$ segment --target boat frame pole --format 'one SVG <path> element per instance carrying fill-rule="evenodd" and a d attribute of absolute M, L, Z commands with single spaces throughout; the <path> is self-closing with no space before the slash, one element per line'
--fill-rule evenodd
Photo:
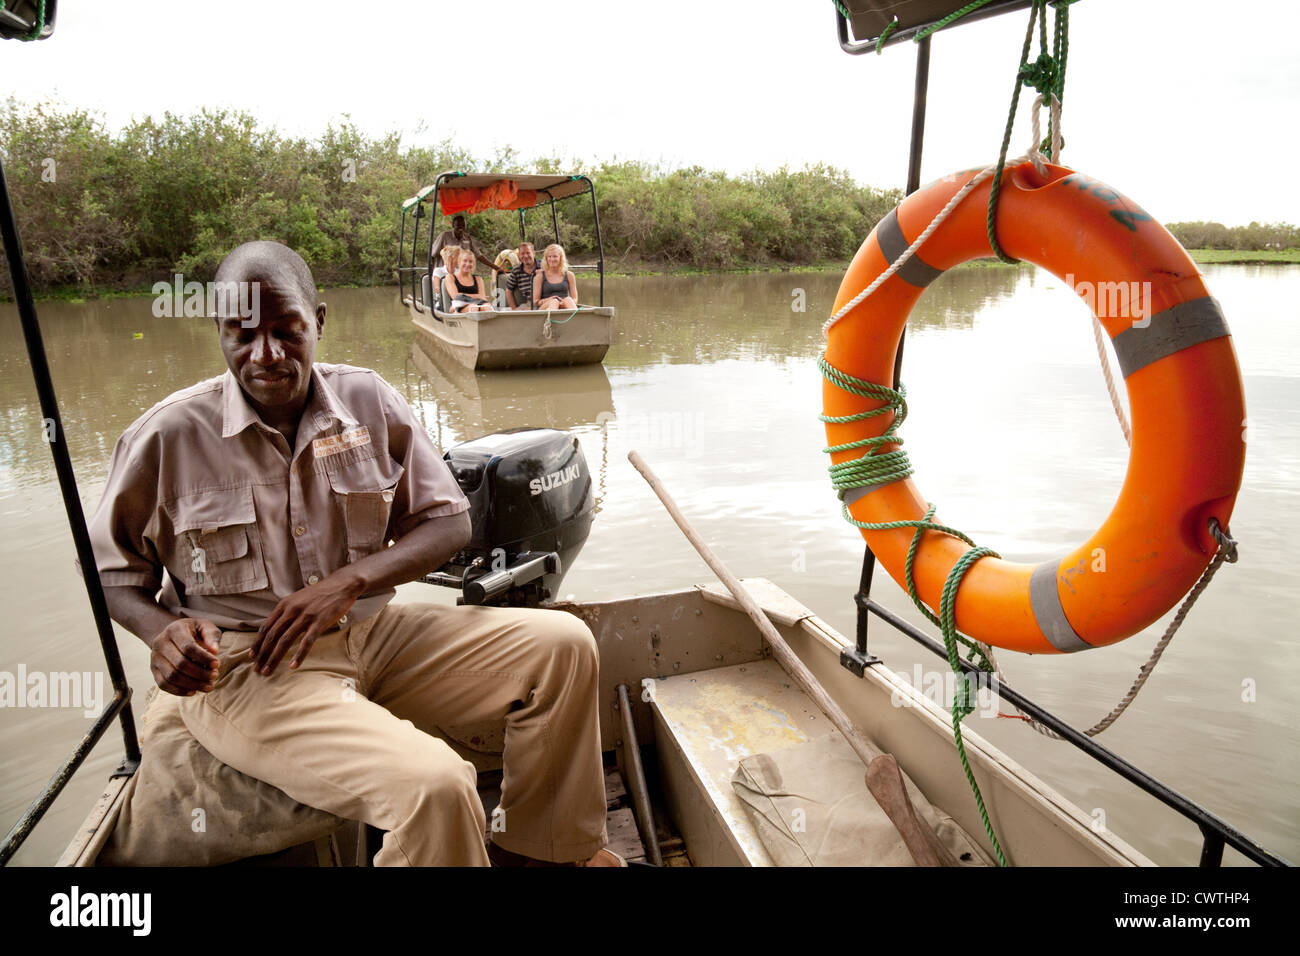
<path fill-rule="evenodd" d="M 592 204 L 594 230 L 598 249 L 598 262 L 600 291 L 599 298 L 599 306 L 604 307 L 604 265 L 603 242 L 601 234 L 594 183 L 589 177 L 583 176 L 588 185 Z"/>
<path fill-rule="evenodd" d="M 914 87 L 914 99 L 906 192 L 907 196 L 919 189 L 927 101 L 930 54 L 930 36 L 926 35 L 918 42 Z M 859 677 L 864 676 L 865 668 L 873 664 L 880 663 L 880 659 L 869 654 L 867 647 L 870 595 L 876 562 L 875 554 L 865 546 L 859 589 L 854 597 L 856 608 L 855 647 L 841 651 L 841 664 Z M 894 365 L 893 388 L 899 388 L 905 337 L 900 338 Z M 843 24 L 843 17 L 836 17 Z"/>

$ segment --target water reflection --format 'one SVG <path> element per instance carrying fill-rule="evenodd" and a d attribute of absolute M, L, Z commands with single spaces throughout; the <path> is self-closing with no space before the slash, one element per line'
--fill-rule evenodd
<path fill-rule="evenodd" d="M 444 443 L 443 430 L 447 429 L 449 439 L 460 440 L 491 432 L 521 427 L 572 429 L 599 423 L 615 417 L 613 392 L 605 367 L 599 364 L 561 368 L 544 368 L 501 371 L 475 371 L 464 368 L 441 352 L 425 335 L 415 330 L 402 377 L 405 398 L 415 407 L 441 448 Z"/>
<path fill-rule="evenodd" d="M 909 317 L 908 326 L 913 330 L 949 329 L 956 330 L 972 328 L 979 312 L 996 308 L 1012 297 L 1023 281 L 1031 281 L 1035 273 L 1032 268 L 987 264 L 980 264 L 945 272 L 929 286 Z M 979 309 L 972 308 L 973 301 L 979 302 Z"/>

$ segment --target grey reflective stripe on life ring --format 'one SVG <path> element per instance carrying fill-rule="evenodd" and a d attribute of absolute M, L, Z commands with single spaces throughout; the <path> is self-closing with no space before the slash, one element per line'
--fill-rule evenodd
<path fill-rule="evenodd" d="M 1133 325 L 1112 339 L 1122 374 L 1125 378 L 1150 364 L 1191 346 L 1230 334 L 1220 307 L 1214 298 L 1207 296 L 1179 304 L 1154 315 L 1143 326 Z"/>
<path fill-rule="evenodd" d="M 876 228 L 877 241 L 886 260 L 891 264 L 905 252 L 911 243 L 904 235 L 899 225 L 896 208 L 888 213 L 879 223 Z M 943 270 L 937 269 L 922 260 L 917 252 L 902 265 L 896 274 L 905 281 L 917 287 L 925 287 L 941 275 Z"/>
<path fill-rule="evenodd" d="M 1089 649 L 1093 647 L 1079 637 L 1070 624 L 1062 607 L 1057 586 L 1057 572 L 1059 564 L 1059 560 L 1041 563 L 1034 568 L 1031 576 L 1029 597 L 1032 611 L 1043 635 L 1057 650 L 1067 653 Z"/>
<path fill-rule="evenodd" d="M 877 488 L 882 486 L 878 485 L 868 485 L 846 489 L 843 494 L 842 500 L 845 506 L 850 506 L 858 500 Z"/>

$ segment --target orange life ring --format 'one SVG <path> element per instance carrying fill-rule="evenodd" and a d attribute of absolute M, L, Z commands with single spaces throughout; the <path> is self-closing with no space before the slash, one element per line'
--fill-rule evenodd
<path fill-rule="evenodd" d="M 994 646 L 1032 653 L 1070 652 L 1118 642 L 1155 622 L 1191 588 L 1218 548 L 1208 519 L 1227 529 L 1244 468 L 1244 399 L 1240 373 L 1228 327 L 1194 263 L 1170 233 L 1115 189 L 1067 168 L 1048 164 L 1046 177 L 1028 163 L 1004 170 L 997 215 L 998 240 L 1008 254 L 1044 267 L 1062 279 L 1072 273 L 1076 291 L 1093 291 L 1094 311 L 1114 344 L 1131 405 L 1132 437 L 1127 474 L 1113 510 L 1097 533 L 1062 558 L 1034 565 L 983 556 L 970 567 L 957 593 L 954 618 L 961 633 Z M 991 178 L 961 201 L 905 265 L 829 329 L 825 358 L 832 367 L 868 382 L 891 385 L 895 357 L 909 313 L 926 285 L 943 271 L 968 260 L 993 255 L 985 228 Z M 873 282 L 905 250 L 976 171 L 942 178 L 908 197 L 879 223 L 857 252 L 837 295 L 835 312 Z M 923 519 L 927 502 L 910 479 L 844 493 L 850 516 L 873 523 Z M 968 546 L 949 534 L 926 530 L 919 544 L 913 573 L 920 599 L 936 610 L 949 572 Z M 913 528 L 862 531 L 877 559 L 901 585 Z M 831 446 L 884 435 L 895 416 L 889 413 L 846 423 L 826 424 Z M 851 394 L 827 379 L 823 388 L 825 416 L 847 416 L 884 406 L 883 402 Z M 1147 312 L 1116 308 L 1121 287 L 1149 295 Z M 860 448 L 832 453 L 835 464 L 862 457 Z"/>

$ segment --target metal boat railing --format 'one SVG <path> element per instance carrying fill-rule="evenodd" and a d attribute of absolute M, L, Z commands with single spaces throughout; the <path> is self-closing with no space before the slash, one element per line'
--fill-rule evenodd
<path fill-rule="evenodd" d="M 0 228 L 23 332 L 37 390 L 45 429 L 86 590 L 115 695 L 70 756 L 53 774 L 44 789 L 6 835 L 0 847 L 0 866 L 8 862 L 115 719 L 120 721 L 126 758 L 115 774 L 131 774 L 139 764 L 140 752 L 130 703 L 131 689 L 127 684 L 81 504 L 33 300 L 32 291 L 3 168 L 0 161 Z"/>
<path fill-rule="evenodd" d="M 1234 848 L 1250 860 L 1262 866 L 1291 866 L 1288 861 L 1268 851 L 1232 826 L 1086 735 L 1033 701 L 998 681 L 991 681 L 987 685 L 1004 700 L 1101 764 L 1194 823 L 1203 837 L 1199 865 L 1203 867 L 1221 866 L 1225 844 Z M 867 655 L 865 618 L 868 613 L 873 614 L 933 653 L 947 660 L 947 651 L 941 643 L 859 591 L 855 598 L 858 610 L 857 646 L 853 649 L 841 651 L 841 664 L 859 676 L 863 675 L 865 667 L 880 663 L 880 659 Z M 977 678 L 984 673 L 968 661 L 960 661 L 963 672 Z"/>

